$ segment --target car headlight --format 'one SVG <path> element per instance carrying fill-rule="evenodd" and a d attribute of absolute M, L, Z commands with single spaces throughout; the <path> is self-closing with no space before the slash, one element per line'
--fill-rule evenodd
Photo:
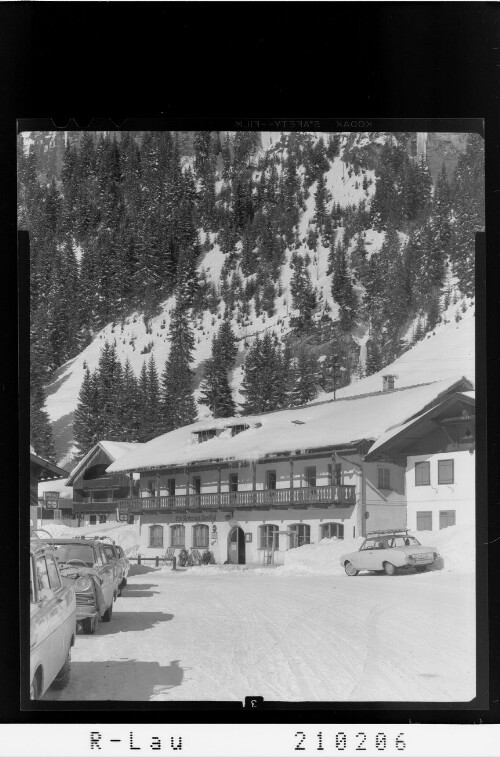
<path fill-rule="evenodd" d="M 91 579 L 87 576 L 80 576 L 76 581 L 76 587 L 79 591 L 84 592 L 89 591 L 92 587 L 92 583 Z"/>

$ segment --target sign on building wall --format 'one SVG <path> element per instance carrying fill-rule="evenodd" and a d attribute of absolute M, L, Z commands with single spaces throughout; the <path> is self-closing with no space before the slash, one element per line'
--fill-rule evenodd
<path fill-rule="evenodd" d="M 217 525 L 214 523 L 212 527 L 210 538 L 210 545 L 213 547 L 217 545 L 218 543 L 218 538 Z"/>
<path fill-rule="evenodd" d="M 59 492 L 46 491 L 44 492 L 45 506 L 48 509 L 57 509 L 59 502 Z"/>
<path fill-rule="evenodd" d="M 116 508 L 116 512 L 117 520 L 123 522 L 128 522 L 128 520 L 129 510 L 128 505 L 121 505 Z"/>
<path fill-rule="evenodd" d="M 252 533 L 250 532 L 245 532 L 245 542 L 247 543 L 251 543 L 252 541 Z"/>
<path fill-rule="evenodd" d="M 175 522 L 193 522 L 214 521 L 216 518 L 217 512 L 208 512 L 200 515 L 180 514 L 175 516 Z"/>

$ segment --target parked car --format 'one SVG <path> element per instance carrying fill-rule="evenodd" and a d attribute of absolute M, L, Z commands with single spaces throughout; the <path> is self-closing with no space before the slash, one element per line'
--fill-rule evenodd
<path fill-rule="evenodd" d="M 127 578 L 130 568 L 130 561 L 126 558 L 122 548 L 113 541 L 110 537 L 102 536 L 103 537 L 98 537 L 101 541 L 103 547 L 110 561 L 114 564 L 116 569 L 117 593 L 119 595 L 127 583 Z"/>
<path fill-rule="evenodd" d="M 75 583 L 77 611 L 77 628 L 85 633 L 92 634 L 96 632 L 99 621 L 109 622 L 112 618 L 113 604 L 117 594 L 116 568 L 109 560 L 101 543 L 93 539 L 81 538 L 64 539 L 55 537 L 54 542 L 55 553 L 60 566 L 61 574 L 65 583 Z"/>
<path fill-rule="evenodd" d="M 421 545 L 415 537 L 408 534 L 407 530 L 394 531 L 390 530 L 369 532 L 359 550 L 354 552 L 344 554 L 340 557 L 340 562 L 348 576 L 355 576 L 361 571 L 380 571 L 392 576 L 400 569 L 414 568 L 418 572 L 423 572 L 427 570 L 428 566 L 435 565 L 440 558 L 438 550 L 434 547 Z"/>
<path fill-rule="evenodd" d="M 76 632 L 76 599 L 74 586 L 65 584 L 62 578 L 52 545 L 34 535 L 30 540 L 30 696 L 32 700 L 40 699 L 50 686 L 61 689 L 67 685 L 70 677 L 71 659 L 71 649 L 75 642 Z"/>

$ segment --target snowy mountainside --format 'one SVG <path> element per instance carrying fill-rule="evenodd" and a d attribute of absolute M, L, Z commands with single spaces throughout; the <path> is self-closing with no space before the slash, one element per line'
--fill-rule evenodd
<path fill-rule="evenodd" d="M 207 220 L 202 211 L 195 231 L 199 253 L 195 267 L 213 302 L 196 306 L 190 323 L 194 336 L 194 396 L 198 401 L 205 364 L 211 356 L 212 342 L 224 318 L 229 318 L 238 348 L 230 379 L 234 400 L 241 408 L 245 358 L 257 335 L 273 333 L 282 345 L 291 346 L 293 357 L 305 345 L 320 365 L 341 343 L 351 384 L 337 391 L 337 395 L 379 390 L 380 373 L 392 370 L 392 363 L 371 376 L 353 382 L 356 376 L 366 374 L 367 350 L 377 328 L 379 334 L 385 332 L 385 310 L 374 327 L 374 312 L 366 310 L 367 288 L 373 279 L 371 268 L 393 256 L 404 258 L 405 249 L 423 243 L 412 235 L 414 221 L 397 222 L 392 234 L 372 209 L 380 180 L 380 158 L 385 148 L 405 151 L 415 159 L 431 145 L 437 155 L 440 142 L 435 135 L 372 133 L 325 135 L 312 132 L 292 147 L 290 132 L 262 132 L 241 164 L 237 162 L 237 149 L 231 145 L 229 174 L 225 163 L 223 139 L 235 141 L 234 132 L 220 133 L 214 187 L 217 222 Z M 59 464 L 69 466 L 77 453 L 73 443 L 73 417 L 85 372 L 95 370 L 105 343 L 114 344 L 121 364 L 128 360 L 136 377 L 152 356 L 160 374 L 170 353 L 170 324 L 177 301 L 177 291 L 161 289 L 162 301 L 144 316 L 142 299 L 111 320 L 108 307 L 105 319 L 88 320 L 86 347 L 62 364 L 61 358 L 44 388 Z M 449 319 L 451 328 L 472 314 L 472 299 L 464 297 L 457 279 L 448 275 L 446 301 L 443 288 L 437 318 L 431 322 L 428 316 L 429 305 L 419 299 L 414 311 L 407 307 L 402 321 L 394 320 L 399 333 L 383 340 L 390 350 L 381 357 L 386 363 L 431 329 L 437 334 L 412 347 L 417 350 L 440 334 Z M 246 228 L 227 242 L 237 197 L 243 197 L 241 205 L 260 194 L 266 199 L 256 201 L 256 216 L 260 225 L 249 249 L 263 265 L 251 267 L 245 254 Z M 267 219 L 283 211 L 279 199 L 290 176 L 290 157 L 293 152 L 299 188 L 295 190 L 297 219 L 287 237 L 279 223 L 275 229 Z M 180 172 L 192 178 L 192 188 L 202 208 L 203 190 L 196 133 L 184 132 L 181 145 Z M 297 333 L 297 298 L 292 291 L 300 261 L 314 293 L 315 302 L 308 331 Z M 42 178 L 55 171 L 53 153 L 57 148 L 57 172 L 61 164 L 64 138 L 59 133 L 56 138 L 25 134 L 25 150 L 35 145 L 42 158 Z M 334 284 L 339 258 L 343 254 L 357 304 L 354 320 L 343 322 L 344 312 Z M 97 249 L 100 243 L 88 235 L 87 244 L 75 238 L 58 246 L 63 251 L 65 243 L 75 258 L 77 277 L 82 275 L 92 244 Z M 241 282 L 235 305 L 229 305 L 223 293 L 238 278 Z M 268 252 L 262 241 L 268 228 L 280 235 L 284 249 L 273 247 L 267 236 Z M 448 139 L 446 148 L 453 159 L 464 148 L 465 140 Z M 450 375 L 435 366 L 424 371 L 428 380 Z M 272 277 L 271 302 L 263 306 L 266 277 Z M 207 406 L 197 405 L 199 419 L 212 415 Z M 257 295 L 247 294 L 246 288 L 257 283 Z M 318 384 L 318 399 L 328 396 Z M 396 360 L 397 375 L 406 374 Z M 106 267 L 105 256 L 98 263 Z"/>

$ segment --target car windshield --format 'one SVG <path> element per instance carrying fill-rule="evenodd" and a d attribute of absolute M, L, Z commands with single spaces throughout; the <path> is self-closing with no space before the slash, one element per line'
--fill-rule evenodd
<path fill-rule="evenodd" d="M 73 559 L 82 561 L 91 568 L 94 564 L 95 561 L 94 556 L 94 551 L 93 546 L 81 544 L 56 544 L 55 546 L 57 559 L 61 564 Z"/>

